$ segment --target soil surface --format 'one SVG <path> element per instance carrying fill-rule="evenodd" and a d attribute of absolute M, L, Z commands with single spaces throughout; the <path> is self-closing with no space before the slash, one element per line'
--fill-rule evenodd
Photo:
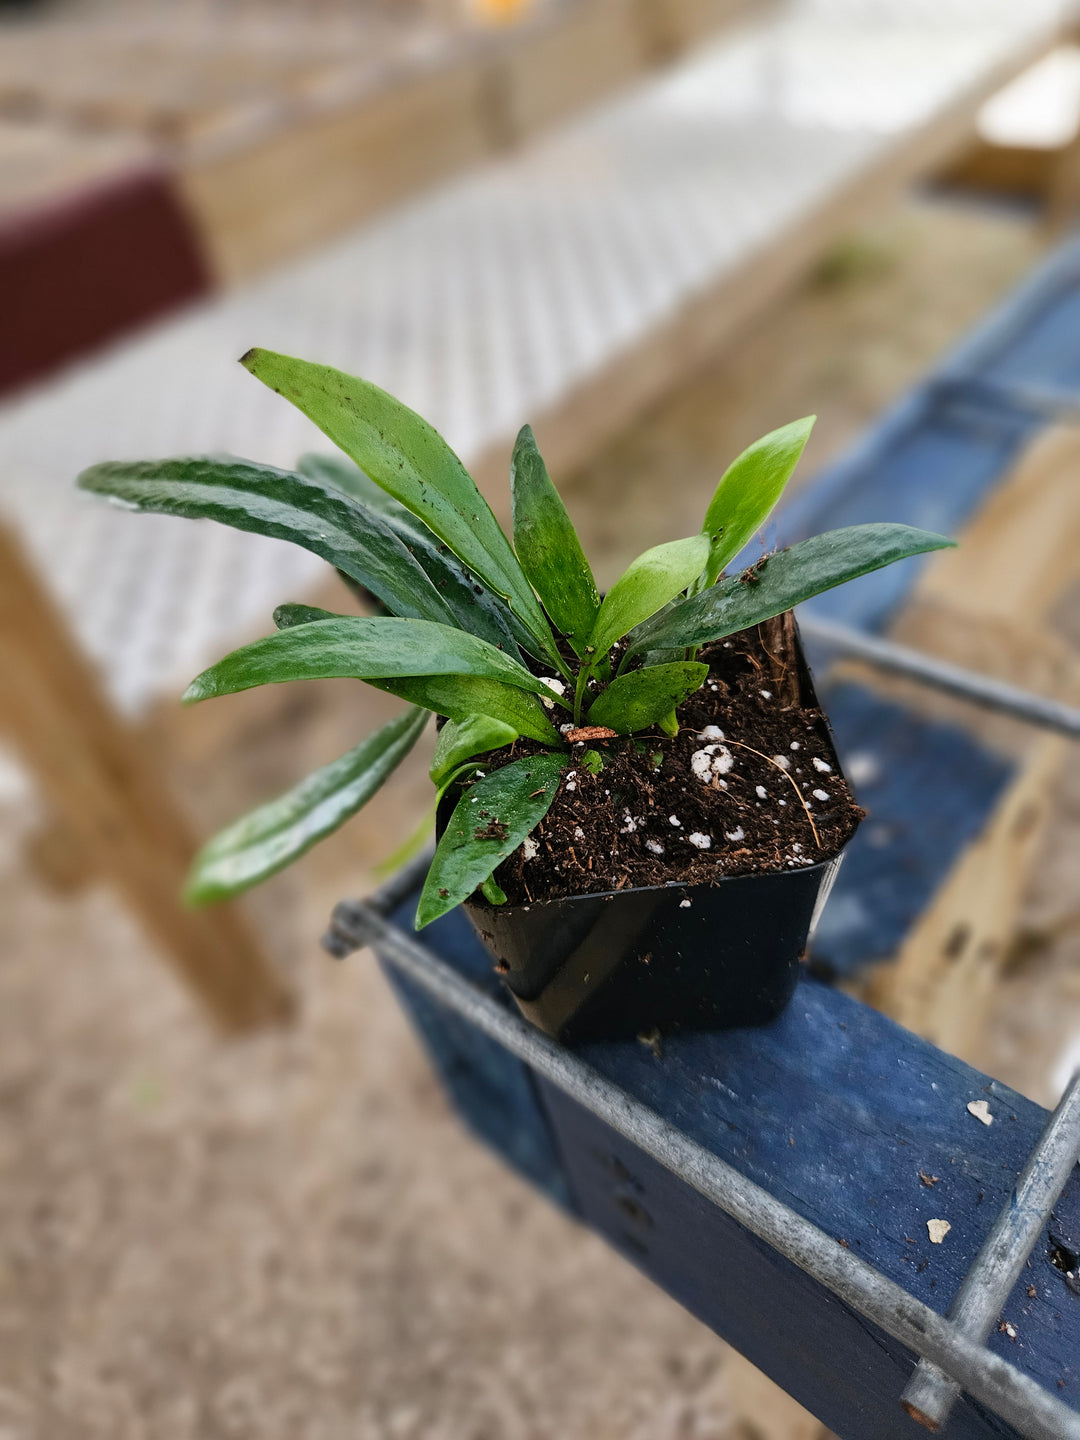
<path fill-rule="evenodd" d="M 793 694 L 755 628 L 702 648 L 699 658 L 710 666 L 707 682 L 679 708 L 680 733 L 670 738 L 658 729 L 633 737 L 578 741 L 553 806 L 532 837 L 536 845 L 517 850 L 495 874 L 510 904 L 669 883 L 712 884 L 727 876 L 813 865 L 836 854 L 849 840 L 863 815 L 843 780 L 826 721 L 812 695 Z M 528 741 L 498 752 L 499 761 L 543 748 Z M 600 755 L 603 768 L 591 768 L 585 756 Z M 784 690 L 795 703 L 784 706 Z"/>

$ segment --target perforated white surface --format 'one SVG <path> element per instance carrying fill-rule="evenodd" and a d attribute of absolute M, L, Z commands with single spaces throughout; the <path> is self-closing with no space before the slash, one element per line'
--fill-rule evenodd
<path fill-rule="evenodd" d="M 235 358 L 256 343 L 330 363 L 372 378 L 432 419 L 466 460 L 505 438 L 654 327 L 893 149 L 898 137 L 929 120 L 1051 28 L 1063 8 L 1056 0 L 796 0 L 779 18 L 732 33 L 661 79 L 520 154 L 445 186 L 286 271 L 136 339 L 0 412 L 0 498 L 68 610 L 78 638 L 101 665 L 117 703 L 131 711 L 182 682 L 285 599 L 302 597 L 323 572 L 322 562 L 294 548 L 203 523 L 130 515 L 75 494 L 73 476 L 95 460 L 220 450 L 288 466 L 303 449 L 328 445 L 304 418 L 242 371 Z"/>

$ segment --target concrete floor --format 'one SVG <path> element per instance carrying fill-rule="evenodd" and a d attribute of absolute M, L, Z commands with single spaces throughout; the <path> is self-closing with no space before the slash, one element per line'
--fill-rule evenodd
<path fill-rule="evenodd" d="M 25 871 L 19 844 L 34 820 L 33 798 L 10 797 L 0 813 L 0 1440 L 735 1440 L 812 1440 L 823 1433 L 804 1413 L 751 1384 L 722 1344 L 595 1240 L 538 1199 L 457 1128 L 369 956 L 334 965 L 314 943 L 333 900 L 365 887 L 381 850 L 407 834 L 429 802 L 419 764 L 344 832 L 269 890 L 260 908 L 291 958 L 304 1005 L 294 1029 L 227 1046 L 216 1040 L 109 894 L 97 890 L 65 902 L 45 894 Z M 647 418 L 565 489 L 605 578 L 644 545 L 691 530 L 727 458 L 760 431 L 815 408 L 822 416 L 807 470 L 844 442 L 1023 271 L 1039 251 L 1032 229 L 1014 217 L 911 204 L 835 254 L 826 271 L 729 355 Z M 198 814 L 215 823 L 343 749 L 388 708 L 382 697 L 343 684 L 313 687 L 306 703 L 271 714 L 236 696 L 232 738 L 200 734 L 197 710 L 178 733 L 176 770 Z M 1003 1077 L 1045 1100 L 1052 1080 L 1046 1023 L 1080 1036 L 1077 931 L 1061 900 L 1044 872 L 995 1027 Z M 1059 854 L 1080 835 L 1080 788 L 1070 779 L 1050 850 Z"/>

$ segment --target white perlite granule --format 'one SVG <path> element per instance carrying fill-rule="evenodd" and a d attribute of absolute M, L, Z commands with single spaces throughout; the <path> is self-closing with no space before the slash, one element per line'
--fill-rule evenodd
<path fill-rule="evenodd" d="M 767 700 L 772 698 L 772 692 L 765 689 L 761 689 L 759 693 L 760 693 L 761 697 Z"/>
<path fill-rule="evenodd" d="M 816 770 L 822 773 L 832 773 L 832 768 L 830 764 L 816 757 L 813 756 L 812 763 Z"/>
<path fill-rule="evenodd" d="M 537 841 L 531 837 L 526 837 L 522 846 L 524 860 L 529 861 L 533 860 L 539 852 L 539 845 Z"/>
<path fill-rule="evenodd" d="M 723 741 L 725 738 L 724 732 L 718 727 L 714 725 L 708 725 L 700 732 L 700 736 L 703 740 L 710 741 Z"/>
<path fill-rule="evenodd" d="M 576 839 L 582 841 L 586 839 L 584 830 L 580 826 L 575 828 L 574 835 Z"/>
<path fill-rule="evenodd" d="M 773 761 L 783 769 L 786 771 L 791 769 L 791 763 L 788 757 L 779 754 L 772 757 Z"/>
<path fill-rule="evenodd" d="M 672 814 L 669 818 L 669 822 L 673 827 L 681 828 L 682 824 L 681 820 L 676 815 Z"/>
<path fill-rule="evenodd" d="M 736 842 L 745 839 L 745 833 L 742 827 L 738 826 L 733 832 L 725 832 L 726 837 L 729 841 Z"/>
<path fill-rule="evenodd" d="M 689 843 L 701 850 L 706 850 L 711 848 L 712 841 L 711 836 L 700 832 L 695 832 L 688 836 Z"/>
<path fill-rule="evenodd" d="M 645 848 L 652 853 L 659 856 L 663 855 L 665 852 L 664 846 L 661 842 L 648 838 L 645 842 Z"/>
<path fill-rule="evenodd" d="M 558 696 L 563 696 L 566 688 L 564 682 L 557 678 L 544 676 L 540 677 L 541 681 L 548 689 L 554 691 Z M 541 702 L 548 711 L 553 710 L 555 702 L 542 696 L 540 696 Z"/>
<path fill-rule="evenodd" d="M 797 752 L 801 747 L 800 742 L 793 740 L 790 744 L 790 749 Z"/>
<path fill-rule="evenodd" d="M 724 745 L 712 744 L 692 753 L 690 762 L 692 771 L 696 777 L 704 783 L 710 784 L 714 777 L 719 777 L 730 772 L 734 763 L 731 753 Z"/>
<path fill-rule="evenodd" d="M 679 908 L 691 908 L 691 900 L 688 898 L 681 900 Z"/>
<path fill-rule="evenodd" d="M 756 788 L 756 793 L 759 798 L 765 800 L 768 796 L 768 792 L 764 786 L 758 785 Z"/>
<path fill-rule="evenodd" d="M 829 793 L 819 788 L 812 790 L 812 796 L 820 801 L 827 801 L 830 797 Z"/>

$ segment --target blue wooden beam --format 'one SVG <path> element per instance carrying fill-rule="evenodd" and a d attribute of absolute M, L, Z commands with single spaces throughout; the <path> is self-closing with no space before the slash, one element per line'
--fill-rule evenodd
<path fill-rule="evenodd" d="M 668 1038 L 657 1053 L 639 1042 L 595 1044 L 578 1051 L 593 1067 L 863 1257 L 917 1298 L 943 1313 L 1046 1121 L 1043 1109 L 828 987 L 807 980 L 789 1011 L 768 1028 Z M 421 1028 L 465 1120 L 520 1169 L 523 1155 L 546 1156 L 546 1189 L 841 1436 L 862 1440 L 916 1435 L 898 1400 L 916 1359 L 614 1132 L 499 1050 L 510 1085 L 471 1084 L 489 1069 L 477 1033 L 459 1021 L 457 1033 L 433 1005 Z M 990 1347 L 1080 1410 L 1080 1297 L 1052 1258 L 1080 1236 L 1080 1177 L 1075 1174 L 1003 1314 L 1017 1336 L 995 1331 Z M 488 960 L 459 911 L 425 932 L 425 939 L 458 969 L 495 987 Z M 965 1398 L 942 1433 L 952 1440 L 984 1440 L 1016 1433 Z M 969 1101 L 986 1099 L 995 1122 L 986 1127 L 967 1110 Z M 944 1219 L 952 1226 L 941 1245 L 931 1243 L 927 1220 Z M 410 924 L 409 905 L 396 918 Z"/>

